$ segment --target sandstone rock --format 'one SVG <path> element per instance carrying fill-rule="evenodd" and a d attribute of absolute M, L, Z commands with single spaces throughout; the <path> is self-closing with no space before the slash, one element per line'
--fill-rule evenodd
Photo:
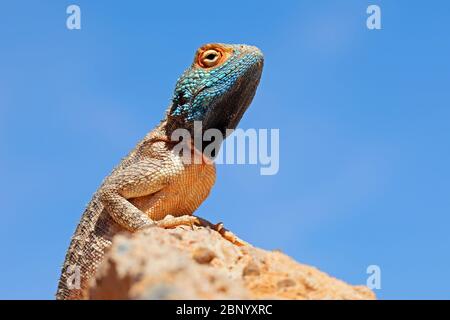
<path fill-rule="evenodd" d="M 351 286 L 312 267 L 300 264 L 279 251 L 267 251 L 251 246 L 238 247 L 226 240 L 218 233 L 208 228 L 198 227 L 180 227 L 170 230 L 158 228 L 150 228 L 134 234 L 122 234 L 115 237 L 111 248 L 99 268 L 95 279 L 91 282 L 90 299 L 375 299 L 374 292 L 363 286 Z"/>

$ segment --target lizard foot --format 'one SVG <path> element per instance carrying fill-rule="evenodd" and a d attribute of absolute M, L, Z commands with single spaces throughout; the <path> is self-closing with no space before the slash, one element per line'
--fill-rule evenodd
<path fill-rule="evenodd" d="M 156 225 L 159 227 L 168 229 L 183 225 L 186 226 L 201 225 L 199 218 L 189 215 L 185 215 L 177 217 L 175 217 L 171 215 L 167 215 L 163 219 L 156 222 Z"/>
<path fill-rule="evenodd" d="M 202 226 L 211 228 L 213 230 L 217 232 L 225 239 L 238 246 L 247 246 L 250 244 L 239 238 L 230 231 L 225 228 L 222 222 L 220 222 L 216 224 L 214 224 L 210 222 L 205 219 L 196 217 L 199 221 Z"/>

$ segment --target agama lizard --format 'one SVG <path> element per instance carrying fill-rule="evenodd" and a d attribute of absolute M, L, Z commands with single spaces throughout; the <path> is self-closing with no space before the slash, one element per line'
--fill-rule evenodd
<path fill-rule="evenodd" d="M 111 242 L 114 235 L 123 231 L 133 232 L 149 227 L 173 228 L 179 225 L 207 225 L 220 232 L 230 241 L 240 244 L 239 239 L 219 225 L 213 225 L 205 220 L 192 215 L 208 195 L 215 181 L 216 174 L 213 159 L 204 155 L 204 144 L 199 150 L 191 143 L 191 152 L 203 155 L 201 163 L 186 163 L 181 155 L 174 152 L 174 143 L 170 140 L 175 129 L 187 129 L 194 137 L 194 121 L 201 121 L 203 131 L 210 129 L 218 129 L 225 139 L 227 129 L 234 129 L 237 125 L 253 99 L 261 76 L 263 65 L 263 55 L 258 48 L 245 45 L 207 44 L 197 50 L 192 64 L 177 81 L 173 97 L 165 117 L 156 128 L 147 134 L 102 183 L 85 210 L 73 236 L 65 258 L 56 295 L 56 299 L 84 299 L 88 297 L 88 285 Z M 71 285 L 71 277 L 78 268 L 80 278 L 79 287 Z"/>

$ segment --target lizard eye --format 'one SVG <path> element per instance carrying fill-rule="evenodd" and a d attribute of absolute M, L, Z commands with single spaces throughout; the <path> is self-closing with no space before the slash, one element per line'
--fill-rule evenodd
<path fill-rule="evenodd" d="M 204 51 L 199 57 L 198 61 L 199 65 L 203 67 L 208 68 L 212 67 L 218 64 L 222 55 L 219 51 L 213 49 L 209 49 L 209 50 Z"/>

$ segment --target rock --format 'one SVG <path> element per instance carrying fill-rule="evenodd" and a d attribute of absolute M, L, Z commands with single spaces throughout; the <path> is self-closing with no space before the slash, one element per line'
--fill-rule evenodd
<path fill-rule="evenodd" d="M 113 239 L 113 243 L 90 286 L 90 299 L 97 299 L 375 299 L 374 292 L 363 286 L 351 286 L 312 267 L 300 264 L 281 252 L 261 250 L 250 245 L 239 247 L 224 239 L 218 232 L 202 227 L 179 227 L 170 230 L 151 228 L 132 234 L 119 234 Z"/>

